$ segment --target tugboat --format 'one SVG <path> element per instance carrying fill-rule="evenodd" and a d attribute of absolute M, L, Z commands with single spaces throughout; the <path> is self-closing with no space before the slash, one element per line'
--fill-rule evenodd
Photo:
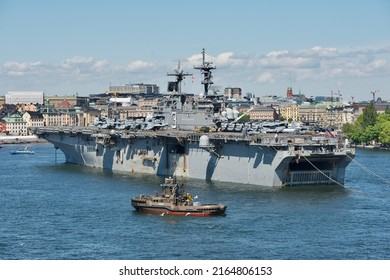
<path fill-rule="evenodd" d="M 196 216 L 207 216 L 224 215 L 227 206 L 222 204 L 202 204 L 198 202 L 193 202 L 192 196 L 188 193 L 184 193 L 183 184 L 178 183 L 172 178 L 166 178 L 164 184 L 161 184 L 162 192 L 155 195 L 151 195 L 147 196 L 143 195 L 131 198 L 131 204 L 136 210 L 140 212 L 164 215 L 173 215 Z"/>

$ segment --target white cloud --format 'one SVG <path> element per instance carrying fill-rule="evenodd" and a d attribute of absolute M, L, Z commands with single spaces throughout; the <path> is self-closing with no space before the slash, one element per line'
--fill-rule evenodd
<path fill-rule="evenodd" d="M 92 67 L 92 69 L 98 72 L 102 72 L 109 67 L 109 62 L 106 60 L 101 60 L 94 62 L 94 63 Z"/>
<path fill-rule="evenodd" d="M 8 62 L 5 62 L 3 66 L 5 74 L 9 76 L 22 76 L 26 75 L 30 73 L 37 73 L 41 71 L 41 67 L 43 66 L 43 63 L 39 61 L 33 62 L 19 62 L 12 61 Z"/>
<path fill-rule="evenodd" d="M 71 76 L 79 78 L 83 76 L 88 76 L 92 75 L 92 76 L 96 74 L 96 72 L 101 72 L 103 65 L 109 63 L 105 60 L 97 61 L 92 57 L 74 56 L 63 61 L 58 64 L 53 64 L 53 71 L 60 75 L 65 76 Z"/>
<path fill-rule="evenodd" d="M 125 71 L 130 72 L 141 71 L 147 69 L 153 68 L 156 65 L 153 63 L 149 62 L 140 60 L 136 60 L 131 62 L 124 67 Z"/>
<path fill-rule="evenodd" d="M 368 70 L 373 72 L 380 71 L 388 71 L 389 69 L 389 62 L 384 59 L 378 59 L 380 60 L 375 60 L 368 64 L 367 66 Z"/>
<path fill-rule="evenodd" d="M 320 61 L 318 57 L 318 52 L 312 50 L 294 51 L 274 51 L 270 52 L 265 56 L 264 56 L 259 59 L 257 64 L 261 67 L 268 68 L 296 68 L 294 69 L 303 68 L 318 68 L 320 64 Z"/>
<path fill-rule="evenodd" d="M 91 57 L 86 57 L 76 56 L 67 59 L 63 61 L 58 65 L 54 66 L 61 68 L 59 69 L 69 70 L 69 72 L 67 71 L 64 73 L 76 73 L 85 72 L 81 70 L 81 69 L 85 70 L 93 64 L 93 58 Z"/>
<path fill-rule="evenodd" d="M 288 55 L 289 52 L 285 50 L 283 51 L 272 51 L 267 54 L 266 57 L 272 58 L 283 57 L 287 55 Z"/>
<path fill-rule="evenodd" d="M 285 86 L 291 76 L 303 89 L 305 84 L 340 84 L 341 80 L 345 84 L 355 79 L 353 83 L 358 84 L 363 78 L 388 79 L 390 75 L 390 47 L 384 47 L 376 49 L 359 49 L 355 48 L 341 49 L 330 47 L 315 46 L 311 48 L 290 51 L 286 50 L 274 50 L 264 54 L 235 53 L 230 51 L 222 52 L 213 56 L 206 54 L 205 60 L 211 62 L 218 68 L 213 72 L 215 87 L 235 86 L 255 92 L 256 89 L 262 89 L 269 85 L 276 86 Z M 3 93 L 18 86 L 27 89 L 33 85 L 38 85 L 33 88 L 45 88 L 50 84 L 53 88 L 70 85 L 78 92 L 77 88 L 94 85 L 96 92 L 105 91 L 110 83 L 134 82 L 157 83 L 164 90 L 164 82 L 169 80 L 166 76 L 166 72 L 170 72 L 178 66 L 170 59 L 159 64 L 139 59 L 120 65 L 111 63 L 105 59 L 98 59 L 88 56 L 74 56 L 55 63 L 36 61 L 12 61 L 4 62 L 0 70 L 0 79 Z M 196 82 L 192 83 L 187 82 L 186 86 L 192 86 L 197 93 L 201 87 L 199 80 L 200 72 L 192 67 L 202 65 L 202 53 L 197 53 L 181 61 L 181 70 L 196 75 Z M 379 86 L 375 84 L 375 89 Z"/>
<path fill-rule="evenodd" d="M 259 74 L 256 80 L 260 83 L 271 83 L 271 84 L 275 83 L 275 80 L 272 73 L 268 72 L 263 73 Z"/>
<path fill-rule="evenodd" d="M 312 48 L 311 49 L 298 51 L 295 53 L 298 55 L 311 57 L 328 58 L 334 57 L 338 55 L 338 52 L 336 48 L 329 48 L 318 46 L 316 46 Z"/>
<path fill-rule="evenodd" d="M 390 74 L 390 67 L 389 62 L 390 48 L 383 48 L 379 50 L 357 50 L 353 49 L 345 50 L 339 50 L 335 48 L 328 48 L 317 46 L 312 48 L 294 51 L 273 51 L 256 59 L 247 60 L 247 65 L 251 68 L 256 70 L 256 73 L 264 71 L 263 76 L 256 76 L 256 81 L 263 83 L 267 81 L 266 77 L 271 77 L 270 73 L 274 79 L 268 79 L 269 83 L 273 83 L 278 82 L 277 78 L 286 78 L 291 75 L 297 80 L 301 81 L 310 80 L 316 81 L 321 80 L 334 79 L 371 77 L 378 75 L 385 76 Z"/>
<path fill-rule="evenodd" d="M 214 57 L 207 54 L 205 56 L 205 61 L 208 62 L 212 62 L 213 66 L 217 66 L 218 68 L 233 67 L 240 67 L 245 66 L 246 61 L 236 55 L 235 53 L 231 52 L 224 52 Z M 202 54 L 195 54 L 191 56 L 185 61 L 183 66 L 188 66 L 190 69 L 194 66 L 199 66 L 202 64 L 203 56 Z"/>
<path fill-rule="evenodd" d="M 90 57 L 74 56 L 74 57 L 66 59 L 66 60 L 62 62 L 62 64 L 67 66 L 81 64 L 88 64 L 92 62 L 94 58 Z"/>
<path fill-rule="evenodd" d="M 192 65 L 192 66 L 196 65 L 200 65 L 202 62 L 202 54 L 197 53 L 199 54 L 195 54 L 191 55 L 188 59 L 187 57 L 187 63 Z M 211 57 L 210 56 L 206 54 L 205 56 L 205 60 L 208 61 L 210 61 Z"/>
<path fill-rule="evenodd" d="M 237 58 L 233 52 L 226 52 L 219 54 L 215 59 L 215 65 L 217 65 L 220 67 L 239 67 L 244 66 L 245 61 L 244 61 L 241 59 Z"/>

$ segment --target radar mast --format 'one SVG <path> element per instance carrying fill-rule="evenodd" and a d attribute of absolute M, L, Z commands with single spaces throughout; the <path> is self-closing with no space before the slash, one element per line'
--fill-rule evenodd
<path fill-rule="evenodd" d="M 174 73 L 167 73 L 167 76 L 175 76 L 176 78 L 176 82 L 169 82 L 168 87 L 168 91 L 176 92 L 180 95 L 182 94 L 181 89 L 181 83 L 185 78 L 187 76 L 192 76 L 193 74 L 188 73 L 184 73 L 182 69 L 181 71 L 180 64 L 180 60 L 178 63 L 178 66 L 176 70 L 174 70 Z"/>
<path fill-rule="evenodd" d="M 214 63 L 206 61 L 205 60 L 205 50 L 203 47 L 202 52 L 203 58 L 202 62 L 203 64 L 199 66 L 194 66 L 194 70 L 195 69 L 201 70 L 201 74 L 203 75 L 203 81 L 200 83 L 204 84 L 204 94 L 207 95 L 210 87 L 213 83 L 212 78 L 212 74 L 211 70 L 216 69 L 216 67 L 211 65 Z"/>

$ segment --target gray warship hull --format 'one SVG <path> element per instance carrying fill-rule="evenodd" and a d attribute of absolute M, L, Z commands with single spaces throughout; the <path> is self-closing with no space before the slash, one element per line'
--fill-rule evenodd
<path fill-rule="evenodd" d="M 131 173 L 152 174 L 162 176 L 172 176 L 273 187 L 334 184 L 343 184 L 347 166 L 354 156 L 354 150 L 346 147 L 341 147 L 336 138 L 330 138 L 308 135 L 292 135 L 288 134 L 280 135 L 276 140 L 272 134 L 243 135 L 239 133 L 214 132 L 210 133 L 199 133 L 175 130 L 141 131 L 127 131 L 100 129 L 94 127 L 88 128 L 76 128 L 63 127 L 57 128 L 43 127 L 34 129 L 34 133 L 50 142 L 65 154 L 66 162 L 81 165 Z"/>

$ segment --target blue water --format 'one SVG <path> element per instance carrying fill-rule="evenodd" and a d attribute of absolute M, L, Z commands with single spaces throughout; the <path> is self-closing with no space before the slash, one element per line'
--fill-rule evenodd
<path fill-rule="evenodd" d="M 312 189 L 302 188 L 274 190 L 244 185 L 205 182 L 197 180 L 184 181 L 188 191 L 199 196 L 200 202 L 220 202 L 228 205 L 226 217 L 193 217 L 146 215 L 135 212 L 130 205 L 130 197 L 160 191 L 158 184 L 164 179 L 154 176 L 139 176 L 65 164 L 63 153 L 57 150 L 57 157 L 52 144 L 30 144 L 35 155 L 10 155 L 10 151 L 18 149 L 19 145 L 6 145 L 0 151 L 0 259 L 199 259 L 390 259 L 390 160 L 390 152 L 357 150 L 356 160 L 387 181 L 367 172 L 354 162 L 349 165 L 346 175 L 346 188 L 336 187 L 325 187 Z"/>

